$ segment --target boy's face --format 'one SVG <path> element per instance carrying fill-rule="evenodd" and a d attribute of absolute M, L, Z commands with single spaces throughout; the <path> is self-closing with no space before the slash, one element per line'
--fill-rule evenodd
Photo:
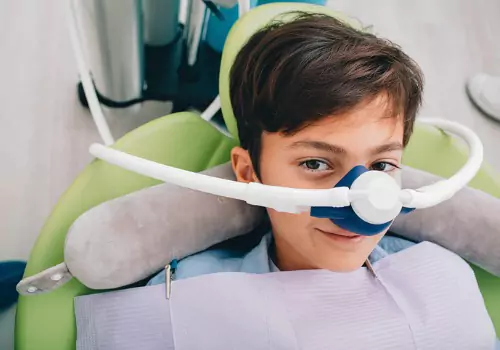
<path fill-rule="evenodd" d="M 260 161 L 260 180 L 263 184 L 286 187 L 312 189 L 330 189 L 350 170 L 360 164 L 370 169 L 384 171 L 396 176 L 401 161 L 403 146 L 403 118 L 386 117 L 387 111 L 385 100 L 380 97 L 342 114 L 325 118 L 290 136 L 284 136 L 279 133 L 263 133 L 262 138 Z M 360 236 L 342 229 L 329 220 L 312 217 L 308 213 L 296 214 L 282 213 L 269 209 L 268 213 L 271 221 L 275 242 L 275 262 L 281 270 L 324 269 L 335 271 L 352 271 L 362 266 L 385 232 L 372 236 Z M 234 170 L 239 181 L 258 181 L 254 173 L 248 153 L 240 148 L 235 148 L 232 155 Z"/>

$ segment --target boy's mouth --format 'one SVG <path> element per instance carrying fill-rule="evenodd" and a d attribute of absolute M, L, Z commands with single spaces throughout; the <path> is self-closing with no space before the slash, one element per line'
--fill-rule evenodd
<path fill-rule="evenodd" d="M 323 234 L 329 238 L 334 240 L 337 241 L 346 242 L 350 242 L 354 243 L 361 242 L 366 236 L 359 235 L 354 233 L 342 230 L 336 231 L 335 232 L 331 231 L 327 231 L 316 228 L 317 231 Z"/>

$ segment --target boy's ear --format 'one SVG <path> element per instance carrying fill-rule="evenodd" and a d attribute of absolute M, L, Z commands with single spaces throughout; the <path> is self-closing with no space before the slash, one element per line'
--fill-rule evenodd
<path fill-rule="evenodd" d="M 242 182 L 258 182 L 257 177 L 255 174 L 250 155 L 249 155 L 248 151 L 240 147 L 234 147 L 231 152 L 231 157 L 232 167 L 236 177 L 237 181 Z"/>

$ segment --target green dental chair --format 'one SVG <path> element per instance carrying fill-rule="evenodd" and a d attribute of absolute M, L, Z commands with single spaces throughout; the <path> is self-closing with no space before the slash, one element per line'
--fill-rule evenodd
<path fill-rule="evenodd" d="M 226 42 L 221 65 L 220 92 L 223 115 L 229 130 L 235 139 L 225 136 L 195 113 L 187 112 L 173 114 L 160 118 L 134 130 L 115 143 L 113 147 L 138 156 L 191 171 L 200 171 L 229 161 L 230 149 L 238 144 L 235 120 L 231 108 L 228 87 L 230 67 L 239 49 L 253 33 L 277 15 L 293 10 L 300 10 L 320 12 L 343 18 L 344 16 L 326 8 L 309 5 L 276 3 L 255 8 L 235 24 Z M 47 220 L 32 251 L 24 277 L 32 275 L 62 262 L 65 237 L 70 225 L 84 212 L 105 201 L 157 184 L 156 181 L 96 160 L 88 165 L 62 197 Z M 76 296 L 101 292 L 88 289 L 75 279 L 51 293 L 33 296 L 23 296 L 19 299 L 16 323 L 16 350 L 69 350 L 75 348 L 76 330 L 73 303 Z M 467 154 L 463 147 L 451 137 L 432 127 L 417 126 L 404 156 L 404 164 L 445 177 L 452 175 L 466 160 Z M 500 279 L 491 275 L 480 268 L 474 267 L 487 307 L 495 325 L 497 334 L 500 334 Z M 500 198 L 500 177 L 485 164 L 470 185 Z"/>

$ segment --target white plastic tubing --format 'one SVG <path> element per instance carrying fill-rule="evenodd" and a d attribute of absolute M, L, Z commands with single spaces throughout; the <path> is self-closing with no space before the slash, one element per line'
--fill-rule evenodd
<path fill-rule="evenodd" d="M 213 177 L 168 166 L 138 157 L 98 144 L 93 144 L 90 149 L 90 153 L 96 157 L 116 166 L 159 180 L 183 187 L 211 194 L 245 201 L 249 204 L 266 207 L 285 212 L 296 213 L 306 210 L 312 206 L 344 207 L 350 205 L 348 187 L 323 190 L 316 190 L 298 189 L 264 185 L 256 183 L 246 183 Z"/>
<path fill-rule="evenodd" d="M 478 136 L 470 129 L 458 123 L 442 119 L 428 118 L 419 118 L 417 122 L 433 125 L 458 136 L 464 140 L 467 144 L 469 149 L 469 157 L 465 165 L 455 174 L 447 180 L 443 180 L 428 186 L 423 187 L 417 190 L 404 190 L 403 201 L 404 206 L 412 208 L 425 208 L 433 206 L 450 198 L 458 191 L 469 183 L 479 170 L 482 164 L 484 155 L 483 146 Z"/>
<path fill-rule="evenodd" d="M 191 172 L 157 163 L 118 151 L 98 144 L 91 145 L 90 152 L 96 157 L 110 163 L 140 174 L 180 186 L 212 194 L 246 201 L 250 204 L 272 208 L 279 211 L 298 213 L 314 206 L 342 207 L 350 205 L 350 200 L 358 196 L 367 196 L 365 192 L 353 191 L 346 187 L 342 187 L 323 190 L 310 190 L 268 186 L 256 183 L 247 184 Z M 471 130 L 457 123 L 438 119 L 421 119 L 420 122 L 431 124 L 453 133 L 464 139 L 469 146 L 470 152 L 469 158 L 465 165 L 454 175 L 449 179 L 415 190 L 406 189 L 401 191 L 400 200 L 403 206 L 411 208 L 423 208 L 430 207 L 450 198 L 473 178 L 481 166 L 483 157 L 483 147 L 477 135 Z"/>

